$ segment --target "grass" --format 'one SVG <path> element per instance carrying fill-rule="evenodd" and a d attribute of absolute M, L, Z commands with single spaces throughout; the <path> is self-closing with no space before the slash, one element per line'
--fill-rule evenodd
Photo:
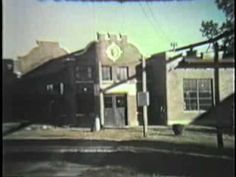
<path fill-rule="evenodd" d="M 187 129 L 186 128 L 182 136 L 175 136 L 171 128 L 169 127 L 156 127 L 148 129 L 148 137 L 146 138 L 143 137 L 142 127 L 133 128 L 117 129 L 104 129 L 100 131 L 96 132 L 92 132 L 88 129 L 80 129 L 56 128 L 52 127 L 47 129 L 36 128 L 29 130 L 26 128 L 16 132 L 4 137 L 4 139 L 12 139 L 10 140 L 19 139 L 41 139 L 39 140 L 46 139 L 55 139 L 92 140 L 117 141 L 128 141 L 132 140 L 149 141 L 161 141 L 170 143 L 181 144 L 194 144 L 199 145 L 197 144 L 215 147 L 216 145 L 216 135 L 214 129 L 207 129 L 203 130 L 195 127 Z M 234 148 L 235 139 L 234 135 L 228 135 L 224 134 L 224 143 L 226 147 Z"/>

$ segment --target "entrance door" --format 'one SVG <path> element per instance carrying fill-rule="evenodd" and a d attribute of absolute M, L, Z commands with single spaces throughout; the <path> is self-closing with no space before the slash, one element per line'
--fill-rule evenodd
<path fill-rule="evenodd" d="M 105 126 L 120 127 L 124 127 L 126 124 L 127 126 L 127 106 L 126 95 L 104 95 L 104 122 Z"/>

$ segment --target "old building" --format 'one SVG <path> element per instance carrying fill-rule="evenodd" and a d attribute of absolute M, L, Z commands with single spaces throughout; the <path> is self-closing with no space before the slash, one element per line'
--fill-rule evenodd
<path fill-rule="evenodd" d="M 142 67 L 141 62 L 142 56 L 138 49 L 127 40 L 127 36 L 119 35 L 101 34 L 97 33 L 97 40 L 90 43 L 83 49 L 69 54 L 55 42 L 50 42 L 38 41 L 36 47 L 23 57 L 20 57 L 15 64 L 14 70 L 18 75 L 19 78 L 14 81 L 14 89 L 11 93 L 12 101 L 11 100 L 12 118 L 22 120 L 29 120 L 36 123 L 47 123 L 59 125 L 64 125 L 86 127 L 91 127 L 94 122 L 95 117 L 99 117 L 101 125 L 105 127 L 116 127 L 135 126 L 142 125 L 143 120 L 142 107 L 138 107 L 137 100 L 138 93 L 142 88 Z M 148 107 L 148 125 L 170 125 L 178 123 L 185 124 L 190 124 L 195 122 L 208 112 L 210 116 L 210 120 L 216 121 L 215 115 L 220 113 L 226 116 L 224 119 L 227 124 L 232 124 L 232 109 L 234 109 L 232 99 L 235 91 L 234 80 L 234 60 L 233 56 L 229 57 L 222 56 L 220 52 L 217 55 L 217 62 L 214 52 L 202 53 L 198 55 L 197 51 L 191 50 L 184 52 L 165 52 L 153 55 L 146 59 L 147 87 L 150 103 Z"/>
<path fill-rule="evenodd" d="M 20 72 L 22 76 L 24 74 L 25 74 L 30 71 L 45 63 L 50 60 L 54 59 L 60 56 L 62 56 L 68 54 L 68 52 L 64 49 L 59 46 L 59 43 L 50 41 L 36 41 L 37 46 L 32 49 L 31 49 L 29 53 L 23 56 L 19 56 L 15 63 L 14 71 L 17 73 Z"/>
<path fill-rule="evenodd" d="M 12 120 L 12 103 L 13 99 L 12 94 L 14 87 L 14 83 L 15 83 L 17 79 L 17 75 L 13 72 L 14 66 L 14 61 L 11 59 L 3 59 L 2 62 L 2 86 L 3 104 L 3 122 L 10 120 Z"/>
<path fill-rule="evenodd" d="M 198 56 L 196 51 L 189 50 L 186 54 L 180 52 L 170 56 L 171 52 L 167 52 L 154 55 L 147 61 L 147 76 L 150 80 L 148 84 L 150 93 L 149 122 L 153 122 L 159 124 L 169 125 L 178 123 L 183 124 L 191 124 L 202 115 L 215 109 L 217 92 L 218 90 L 219 97 L 219 101 L 223 102 L 233 95 L 235 91 L 234 81 L 235 83 L 234 74 L 234 60 L 233 56 L 226 58 L 219 54 L 219 60 L 214 63 L 214 53 L 212 52 L 205 53 Z M 223 121 L 230 122 L 233 116 L 232 110 L 233 102 L 231 98 L 231 103 L 228 110 L 220 109 L 221 118 Z M 215 116 L 215 120 L 210 119 L 217 122 L 217 116 Z"/>
<path fill-rule="evenodd" d="M 128 42 L 127 37 L 123 35 L 118 36 L 113 35 L 97 34 L 97 40 L 90 43 L 83 49 L 70 54 L 58 55 L 49 59 L 48 56 L 54 56 L 53 50 L 47 49 L 53 46 L 41 41 L 36 51 L 32 50 L 26 57 L 27 62 L 18 65 L 24 71 L 17 83 L 14 95 L 15 100 L 14 105 L 14 116 L 19 118 L 36 122 L 44 122 L 61 125 L 82 126 L 89 127 L 93 124 L 93 119 L 97 116 L 101 118 L 101 124 L 104 126 L 121 127 L 138 125 L 137 112 L 136 95 L 137 91 L 136 66 L 140 63 L 141 55 L 137 48 Z M 37 50 L 41 55 L 37 55 Z"/>

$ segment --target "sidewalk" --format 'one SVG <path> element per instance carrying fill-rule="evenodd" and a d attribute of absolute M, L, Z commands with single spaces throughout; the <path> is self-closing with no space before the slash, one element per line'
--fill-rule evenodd
<path fill-rule="evenodd" d="M 207 127 L 189 127 L 184 131 L 182 136 L 175 136 L 171 128 L 162 126 L 153 126 L 148 128 L 148 137 L 143 138 L 142 127 L 118 129 L 103 129 L 97 132 L 91 132 L 90 129 L 70 128 L 63 128 L 48 126 L 32 125 L 8 135 L 3 138 L 7 150 L 14 152 L 20 151 L 51 152 L 59 153 L 68 152 L 79 152 L 83 153 L 90 152 L 118 152 L 122 151 L 133 152 L 158 152 L 162 151 L 164 153 L 190 154 L 192 155 L 196 154 L 201 156 L 212 156 L 224 158 L 232 158 L 234 150 L 234 144 L 235 140 L 234 136 L 224 135 L 224 149 L 220 150 L 217 147 L 215 129 Z"/>

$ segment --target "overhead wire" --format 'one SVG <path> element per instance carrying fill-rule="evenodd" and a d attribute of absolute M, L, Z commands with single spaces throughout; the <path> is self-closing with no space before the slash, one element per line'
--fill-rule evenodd
<path fill-rule="evenodd" d="M 152 27 L 155 32 L 157 36 L 159 36 L 158 32 L 157 32 L 155 27 L 152 22 L 151 20 L 150 22 L 150 19 L 148 15 L 149 14 L 147 14 L 145 9 L 140 1 L 137 2 L 139 2 L 139 6 L 140 6 L 143 13 L 148 20 L 148 21 Z"/>
<path fill-rule="evenodd" d="M 166 36 L 166 34 L 163 30 L 159 21 L 156 17 L 148 2 L 146 0 L 145 2 L 148 8 L 153 20 L 159 25 L 158 27 L 160 31 L 168 41 L 169 42 L 171 43 L 172 42 L 168 36 L 167 34 Z"/>
<path fill-rule="evenodd" d="M 95 5 L 94 1 L 92 0 L 92 5 L 93 19 L 93 25 L 92 23 L 93 29 L 93 34 L 95 41 L 96 39 L 96 18 Z"/>
<path fill-rule="evenodd" d="M 111 26 L 110 24 L 109 27 L 108 27 L 108 24 L 107 26 L 108 23 L 103 23 L 105 26 L 105 33 L 109 33 L 110 32 L 110 28 L 109 28 Z M 106 2 L 102 1 L 102 4 L 105 6 L 108 4 L 109 6 L 109 3 L 105 3 L 107 2 L 105 1 Z M 111 18 L 113 16 L 111 15 L 109 19 L 111 21 L 115 20 Z M 107 7 L 105 7 L 105 8 L 106 8 Z"/>
<path fill-rule="evenodd" d="M 96 13 L 95 0 L 92 0 L 88 3 L 90 3 L 91 11 L 92 18 L 91 19 L 91 26 L 93 35 L 91 36 L 93 36 L 93 40 L 96 40 L 97 36 L 96 35 L 98 31 L 97 30 L 97 24 Z"/>
<path fill-rule="evenodd" d="M 121 8 L 121 24 L 120 22 L 121 26 L 121 29 L 120 33 L 123 33 L 124 31 L 124 27 L 125 23 L 124 25 L 125 21 L 124 19 L 125 9 L 125 5 L 124 7 L 123 2 L 120 3 L 121 5 L 120 4 Z"/>

